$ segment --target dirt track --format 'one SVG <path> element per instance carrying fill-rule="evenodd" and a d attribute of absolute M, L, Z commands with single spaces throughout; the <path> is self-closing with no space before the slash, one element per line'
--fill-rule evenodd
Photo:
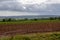
<path fill-rule="evenodd" d="M 4 24 L 5 25 L 1 24 L 0 27 L 0 35 L 10 35 L 8 34 L 12 35 L 19 34 L 31 33 L 35 33 L 40 32 L 38 33 L 43 32 L 49 32 L 60 31 L 60 22 L 48 22 L 44 23 L 35 23 L 23 24 L 8 24 L 10 25 Z"/>

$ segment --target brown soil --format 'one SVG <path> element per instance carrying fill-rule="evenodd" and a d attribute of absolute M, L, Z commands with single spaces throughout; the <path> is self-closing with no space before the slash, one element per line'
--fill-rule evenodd
<path fill-rule="evenodd" d="M 60 22 L 52 22 L 40 23 L 36 22 L 38 23 L 34 23 L 24 24 L 7 24 L 9 25 L 6 24 L 2 25 L 4 24 L 0 24 L 0 35 L 9 35 L 22 34 L 31 33 L 35 33 L 48 32 L 53 32 L 60 31 Z"/>

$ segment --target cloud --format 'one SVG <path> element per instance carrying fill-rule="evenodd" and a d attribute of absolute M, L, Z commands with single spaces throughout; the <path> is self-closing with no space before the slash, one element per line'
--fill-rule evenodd
<path fill-rule="evenodd" d="M 17 0 L 8 0 L 10 1 L 6 0 L 0 0 L 0 11 L 14 11 L 18 12 L 16 11 L 21 12 L 32 12 L 42 14 L 59 14 L 60 12 L 59 13 L 60 7 L 60 0 L 47 0 L 46 2 L 39 4 L 25 4 L 25 5 L 20 3 L 20 2 L 15 1 Z"/>
<path fill-rule="evenodd" d="M 14 0 L 0 0 L 0 2 L 7 1 L 16 1 Z"/>
<path fill-rule="evenodd" d="M 22 5 L 17 3 L 18 2 L 10 1 L 6 2 L 8 1 L 4 2 L 1 2 L 0 5 L 0 10 L 5 10 L 10 11 L 8 10 L 12 11 L 16 11 L 21 10 L 19 11 L 23 10 L 22 7 Z"/>
<path fill-rule="evenodd" d="M 0 11 L 0 16 L 21 16 L 32 15 L 32 16 L 35 15 L 40 15 L 35 13 L 34 14 L 30 12 L 19 12 L 7 11 Z"/>
<path fill-rule="evenodd" d="M 46 3 L 49 4 L 60 4 L 60 0 L 47 0 Z"/>
<path fill-rule="evenodd" d="M 2 1 L 4 2 L 0 2 L 0 10 L 5 10 L 10 11 L 8 10 L 13 11 L 29 11 L 27 12 L 32 11 L 40 11 L 38 10 L 43 9 L 43 6 L 45 9 L 46 6 L 45 5 L 35 4 L 28 4 L 24 5 L 15 1 Z"/>

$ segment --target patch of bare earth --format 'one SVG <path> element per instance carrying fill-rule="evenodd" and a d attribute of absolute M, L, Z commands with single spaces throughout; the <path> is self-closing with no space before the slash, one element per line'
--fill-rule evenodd
<path fill-rule="evenodd" d="M 0 35 L 10 35 L 21 34 L 34 33 L 49 32 L 53 32 L 60 31 L 60 22 L 51 22 L 41 23 L 35 22 L 37 23 L 33 23 L 23 24 L 3 24 L 5 25 L 1 24 L 0 25 Z"/>

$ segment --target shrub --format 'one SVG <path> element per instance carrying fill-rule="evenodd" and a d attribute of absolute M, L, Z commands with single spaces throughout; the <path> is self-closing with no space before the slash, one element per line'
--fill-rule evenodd
<path fill-rule="evenodd" d="M 60 20 L 60 17 L 57 18 Z"/>
<path fill-rule="evenodd" d="M 28 20 L 26 17 L 24 20 Z"/>
<path fill-rule="evenodd" d="M 12 21 L 10 17 L 7 21 Z"/>
<path fill-rule="evenodd" d="M 55 19 L 51 17 L 48 19 L 53 20 Z"/>
<path fill-rule="evenodd" d="M 36 21 L 39 19 L 34 19 Z"/>
<path fill-rule="evenodd" d="M 5 22 L 7 20 L 4 19 L 1 21 Z"/>

